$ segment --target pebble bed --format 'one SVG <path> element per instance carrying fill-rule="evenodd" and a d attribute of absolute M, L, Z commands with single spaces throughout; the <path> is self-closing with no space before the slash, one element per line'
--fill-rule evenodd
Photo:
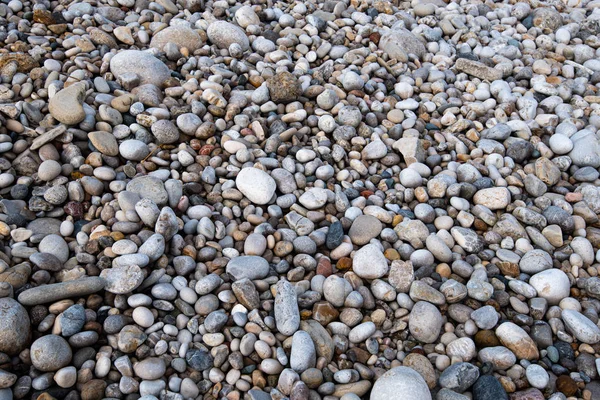
<path fill-rule="evenodd" d="M 190 399 L 265 400 L 600 400 L 600 0 L 499 1 L 271 0 L 91 0 L 87 1 L 1 0 L 0 5 L 0 400 L 186 400 Z"/>

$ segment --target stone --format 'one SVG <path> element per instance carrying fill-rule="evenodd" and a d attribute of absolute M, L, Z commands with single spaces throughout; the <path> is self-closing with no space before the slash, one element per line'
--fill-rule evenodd
<path fill-rule="evenodd" d="M 162 87 L 164 82 L 170 77 L 170 69 L 161 61 L 148 52 L 133 50 L 126 50 L 118 53 L 110 59 L 110 70 L 117 79 L 122 75 L 126 73 L 135 73 L 139 78 L 141 84 L 152 84 L 158 87 Z"/>
<path fill-rule="evenodd" d="M 385 400 L 393 398 L 397 400 L 431 400 L 432 398 L 427 384 L 421 375 L 416 371 L 407 367 L 402 366 L 393 368 L 388 371 L 376 380 L 371 392 L 370 400 Z"/>
<path fill-rule="evenodd" d="M 302 94 L 300 85 L 297 78 L 289 72 L 283 72 L 267 79 L 266 84 L 267 88 L 268 88 L 271 101 L 278 103 L 288 103 L 296 100 Z"/>
<path fill-rule="evenodd" d="M 209 26 L 207 30 L 207 36 L 211 42 L 221 49 L 229 49 L 231 44 L 238 43 L 241 47 L 242 51 L 245 51 L 249 49 L 249 40 L 244 31 L 237 26 L 225 21 L 214 21 Z"/>
<path fill-rule="evenodd" d="M 511 196 L 509 190 L 505 188 L 501 187 L 484 189 L 483 189 L 476 192 L 473 198 L 474 203 L 479 205 L 483 205 L 491 210 L 498 210 L 505 209 L 509 205 L 511 200 Z"/>
<path fill-rule="evenodd" d="M 501 346 L 493 346 L 491 347 L 487 347 L 479 350 L 478 355 L 479 360 L 483 363 L 491 363 L 495 369 L 500 370 L 507 370 L 511 367 L 516 363 L 517 359 L 514 353 L 505 347 Z"/>
<path fill-rule="evenodd" d="M 268 204 L 271 200 L 275 192 L 276 186 L 275 180 L 268 173 L 256 168 L 243 168 L 238 174 L 235 181 L 236 183 L 236 187 L 253 203 L 261 205 Z"/>
<path fill-rule="evenodd" d="M 126 266 L 117 266 L 105 269 L 101 272 L 100 277 L 105 279 L 106 283 L 106 287 L 105 288 L 108 292 L 116 294 L 127 294 L 132 292 L 140 286 L 144 279 L 144 275 L 141 269 L 138 265 L 130 265 Z"/>
<path fill-rule="evenodd" d="M 372 243 L 364 246 L 354 254 L 353 263 L 353 271 L 362 278 L 367 279 L 375 279 L 383 277 L 388 273 L 389 269 L 386 258 L 378 247 Z"/>
<path fill-rule="evenodd" d="M 110 156 L 117 156 L 119 153 L 119 147 L 116 139 L 114 135 L 108 132 L 99 131 L 95 131 L 88 134 L 88 138 L 94 147 L 103 154 Z"/>
<path fill-rule="evenodd" d="M 85 309 L 80 304 L 75 304 L 64 311 L 60 320 L 60 324 L 62 332 L 62 336 L 67 337 L 71 336 L 81 331 L 86 321 Z"/>
<path fill-rule="evenodd" d="M 179 48 L 186 48 L 192 53 L 203 46 L 202 40 L 199 34 L 189 27 L 178 25 L 174 25 L 166 28 L 153 35 L 150 43 L 150 47 L 160 49 L 158 50 L 165 51 L 165 46 L 169 43 L 173 43 Z"/>
<path fill-rule="evenodd" d="M 529 274 L 535 274 L 548 269 L 552 268 L 552 259 L 550 255 L 546 252 L 542 250 L 538 249 L 534 249 L 529 251 L 523 256 L 519 262 L 519 267 L 522 272 Z"/>
<path fill-rule="evenodd" d="M 570 138 L 573 143 L 573 149 L 568 154 L 574 165 L 581 167 L 589 166 L 595 168 L 600 167 L 600 142 L 591 131 L 583 130 L 574 135 Z"/>
<path fill-rule="evenodd" d="M 276 325 L 279 332 L 287 336 L 291 336 L 298 330 L 300 323 L 300 315 L 298 307 L 296 291 L 290 283 L 281 279 L 277 284 L 276 289 L 277 293 L 275 297 L 274 310 Z"/>
<path fill-rule="evenodd" d="M 512 351 L 519 359 L 531 360 L 535 360 L 539 358 L 539 353 L 536 345 L 529 335 L 521 328 L 517 325 L 511 322 L 504 322 L 495 331 L 496 335 L 502 344 Z"/>
<path fill-rule="evenodd" d="M 31 362 L 36 369 L 45 372 L 49 372 L 56 371 L 63 367 L 67 366 L 70 362 L 72 357 L 72 352 L 70 347 L 66 340 L 59 336 L 55 335 L 47 335 L 41 337 L 32 343 L 30 351 Z"/>
<path fill-rule="evenodd" d="M 214 364 L 214 360 L 210 353 L 202 349 L 192 349 L 187 352 L 185 357 L 187 363 L 189 367 L 197 371 L 201 372 L 212 367 Z"/>
<path fill-rule="evenodd" d="M 379 47 L 384 53 L 388 54 L 390 58 L 394 58 L 400 62 L 406 62 L 410 53 L 421 59 L 427 52 L 424 45 L 413 33 L 406 29 L 400 28 L 402 29 L 392 29 L 382 34 L 379 43 Z"/>
<path fill-rule="evenodd" d="M 569 297 L 570 291 L 570 282 L 568 276 L 562 271 L 558 269 L 549 269 L 537 273 L 530 278 L 529 284 L 535 288 L 539 296 L 547 300 L 548 304 L 552 305 L 556 305 L 564 298 Z"/>
<path fill-rule="evenodd" d="M 235 19 L 238 25 L 244 29 L 251 25 L 260 25 L 260 20 L 258 16 L 254 10 L 251 6 L 241 6 L 235 13 Z"/>
<path fill-rule="evenodd" d="M 149 175 L 140 176 L 133 179 L 127 183 L 126 190 L 137 194 L 142 198 L 146 198 L 151 200 L 159 206 L 167 205 L 168 199 L 168 194 L 163 183 L 159 178 Z"/>
<path fill-rule="evenodd" d="M 550 378 L 548 374 L 545 369 L 541 366 L 536 364 L 530 364 L 526 369 L 526 376 L 529 383 L 532 387 L 539 389 L 544 389 L 548 385 Z"/>
<path fill-rule="evenodd" d="M 349 332 L 348 337 L 351 343 L 359 343 L 364 341 L 373 335 L 376 331 L 376 327 L 374 323 L 370 321 L 362 323 L 356 326 Z"/>
<path fill-rule="evenodd" d="M 473 400 L 508 400 L 509 398 L 501 383 L 499 382 L 497 378 L 492 375 L 482 375 L 478 379 L 473 386 Z"/>
<path fill-rule="evenodd" d="M 411 335 L 418 341 L 426 343 L 434 343 L 440 335 L 441 328 L 443 323 L 443 319 L 437 307 L 430 303 L 423 301 L 418 301 L 413 307 L 410 313 L 408 324 Z"/>
<path fill-rule="evenodd" d="M 269 273 L 269 263 L 264 258 L 256 256 L 240 256 L 234 258 L 229 261 L 226 268 L 226 272 L 232 276 L 236 281 L 246 278 L 252 280 L 265 278 Z"/>
<path fill-rule="evenodd" d="M 479 369 L 472 364 L 465 362 L 460 362 L 453 364 L 444 370 L 440 376 L 439 383 L 441 387 L 450 389 L 460 393 L 464 392 L 474 384 L 479 379 Z"/>
<path fill-rule="evenodd" d="M 15 300 L 8 297 L 0 298 L 0 352 L 5 353 L 12 356 L 17 354 L 24 349 L 30 339 L 30 321 L 29 316 L 25 308 Z"/>
<path fill-rule="evenodd" d="M 18 301 L 25 306 L 32 306 L 56 301 L 73 297 L 84 296 L 95 293 L 103 289 L 107 283 L 102 277 L 85 277 L 76 280 L 39 286 L 34 288 L 28 289 L 20 293 L 18 297 Z"/>
<path fill-rule="evenodd" d="M 455 68 L 460 71 L 468 74 L 483 80 L 486 80 L 492 82 L 501 79 L 503 75 L 501 70 L 489 67 L 486 65 L 478 61 L 471 60 L 464 58 L 458 58 L 455 64 Z"/>
<path fill-rule="evenodd" d="M 580 341 L 584 343 L 593 344 L 600 342 L 600 328 L 588 318 L 576 310 L 564 309 L 561 315 L 567 329 Z"/>
<path fill-rule="evenodd" d="M 423 355 L 416 353 L 410 353 L 404 358 L 403 362 L 403 366 L 408 367 L 418 372 L 423 378 L 426 382 L 429 389 L 433 389 L 436 385 L 436 374 L 433 366 L 429 360 Z"/>
<path fill-rule="evenodd" d="M 539 7 L 534 10 L 533 15 L 533 25 L 540 28 L 545 33 L 549 33 L 554 32 L 563 25 L 563 20 L 561 14 L 553 8 L 547 7 Z"/>
<path fill-rule="evenodd" d="M 401 153 L 408 166 L 416 162 L 421 163 L 425 161 L 426 156 L 426 152 L 421 141 L 417 138 L 402 138 L 393 143 L 392 147 L 396 150 Z"/>
<path fill-rule="evenodd" d="M 453 227 L 451 230 L 451 236 L 455 239 L 456 243 L 460 246 L 466 251 L 470 253 L 477 253 L 483 249 L 484 245 L 483 241 L 476 233 L 476 232 L 470 229 L 459 227 Z"/>
<path fill-rule="evenodd" d="M 179 130 L 176 125 L 172 122 L 168 120 L 160 120 L 151 125 L 153 126 L 151 128 L 152 133 L 155 137 L 158 144 L 170 144 L 178 141 L 180 136 Z"/>
<path fill-rule="evenodd" d="M 300 374 L 310 368 L 314 368 L 316 364 L 316 350 L 312 339 L 308 333 L 301 330 L 299 330 L 294 333 L 292 340 L 292 344 L 290 358 L 290 365 L 293 370 Z"/>
<path fill-rule="evenodd" d="M 86 88 L 84 83 L 80 82 L 61 90 L 52 97 L 49 102 L 49 110 L 52 116 L 57 120 L 67 125 L 76 125 L 85 119 L 85 113 L 82 104 L 86 94 Z"/>
<path fill-rule="evenodd" d="M 159 379 L 163 377 L 166 371 L 166 366 L 164 362 L 161 358 L 154 357 L 150 357 L 134 364 L 133 367 L 136 375 L 142 379 L 151 380 Z"/>

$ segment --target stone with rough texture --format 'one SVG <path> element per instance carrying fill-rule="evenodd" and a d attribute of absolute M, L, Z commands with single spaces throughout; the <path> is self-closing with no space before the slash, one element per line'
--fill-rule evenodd
<path fill-rule="evenodd" d="M 134 73 L 138 75 L 141 84 L 152 84 L 161 88 L 164 82 L 170 77 L 170 70 L 165 64 L 150 53 L 136 50 L 126 50 L 118 53 L 110 60 L 110 70 L 117 78 L 126 73 Z"/>
<path fill-rule="evenodd" d="M 420 58 L 422 58 L 426 53 L 426 49 L 424 45 L 413 33 L 406 29 L 393 29 L 384 33 L 379 40 L 379 48 L 389 55 L 390 58 L 394 58 L 401 62 L 405 62 L 408 60 L 408 56 L 412 54 Z"/>
<path fill-rule="evenodd" d="M 29 316 L 25 308 L 15 300 L 7 297 L 0 299 L 0 352 L 6 353 L 10 355 L 16 355 L 25 347 L 29 340 L 30 334 L 30 321 Z"/>
<path fill-rule="evenodd" d="M 276 286 L 277 293 L 275 297 L 274 308 L 275 321 L 279 332 L 287 336 L 291 336 L 298 330 L 300 323 L 300 316 L 298 307 L 296 291 L 290 283 L 281 279 Z"/>
<path fill-rule="evenodd" d="M 135 265 L 129 265 L 127 266 L 117 266 L 103 270 L 100 275 L 100 276 L 106 280 L 106 286 L 105 288 L 108 292 L 116 294 L 126 294 L 130 293 L 140 286 L 145 276 L 139 266 Z"/>
<path fill-rule="evenodd" d="M 189 27 L 181 26 L 170 26 L 153 35 L 152 40 L 150 43 L 150 47 L 156 48 L 163 51 L 167 43 L 173 43 L 179 48 L 185 47 L 191 52 L 195 51 L 203 45 L 202 39 L 198 33 Z"/>

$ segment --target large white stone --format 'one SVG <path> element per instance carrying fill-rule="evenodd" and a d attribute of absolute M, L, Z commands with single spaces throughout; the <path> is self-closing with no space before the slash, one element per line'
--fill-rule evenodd
<path fill-rule="evenodd" d="M 600 328 L 584 315 L 574 310 L 562 310 L 562 318 L 567 328 L 579 341 L 590 344 L 595 344 L 600 342 Z"/>
<path fill-rule="evenodd" d="M 375 383 L 371 392 L 370 400 L 432 400 L 431 394 L 425 381 L 419 373 L 410 368 L 401 366 L 391 369 L 380 377 Z"/>
<path fill-rule="evenodd" d="M 496 210 L 505 209 L 508 205 L 510 203 L 511 197 L 510 193 L 508 189 L 503 187 L 498 187 L 494 188 L 489 188 L 480 190 L 475 193 L 473 200 L 475 204 L 482 205 L 492 210 Z"/>
<path fill-rule="evenodd" d="M 550 305 L 555 305 L 570 294 L 570 282 L 568 276 L 562 271 L 558 269 L 550 269 L 539 272 L 530 278 L 529 284 L 535 288 L 539 296 L 547 300 Z"/>
<path fill-rule="evenodd" d="M 378 247 L 373 244 L 368 244 L 356 252 L 353 259 L 353 271 L 362 278 L 367 279 L 375 279 L 383 277 L 387 274 L 389 269 L 386 258 Z"/>
<path fill-rule="evenodd" d="M 252 167 L 242 169 L 238 174 L 236 178 L 236 186 L 250 201 L 256 204 L 263 205 L 268 203 L 274 195 L 276 187 L 276 182 L 269 174 L 257 168 Z"/>

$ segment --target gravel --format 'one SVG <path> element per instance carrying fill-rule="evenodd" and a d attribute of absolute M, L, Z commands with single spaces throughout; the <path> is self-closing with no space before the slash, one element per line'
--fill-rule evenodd
<path fill-rule="evenodd" d="M 529 2 L 407 1 L 244 2 L 215 0 L 76 2 L 9 0 L 0 6 L 0 399 L 240 399 L 344 400 L 371 399 L 452 400 L 595 399 L 599 395 L 600 205 L 600 57 L 598 1 Z"/>

